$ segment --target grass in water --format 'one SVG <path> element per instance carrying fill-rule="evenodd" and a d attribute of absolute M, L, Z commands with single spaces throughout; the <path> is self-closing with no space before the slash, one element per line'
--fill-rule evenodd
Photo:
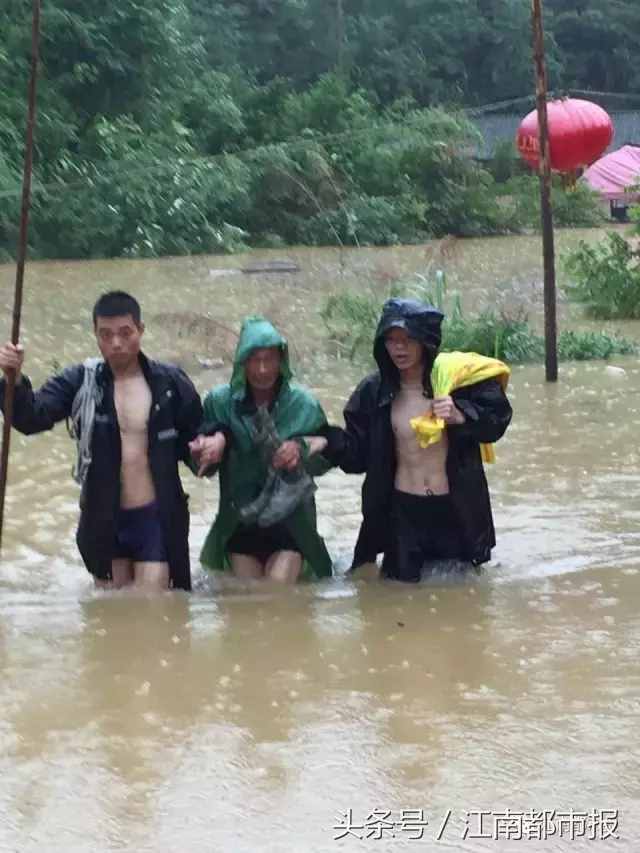
<path fill-rule="evenodd" d="M 522 303 L 500 311 L 487 309 L 474 316 L 465 316 L 458 293 L 448 293 L 445 274 L 438 270 L 433 277 L 418 275 L 409 282 L 397 282 L 391 285 L 388 296 L 416 298 L 433 305 L 444 313 L 442 351 L 471 351 L 513 363 L 541 362 L 544 357 L 544 339 L 529 326 L 526 307 Z M 368 293 L 348 291 L 330 296 L 325 302 L 321 314 L 331 344 L 338 354 L 352 361 L 366 361 L 371 359 L 372 342 L 382 305 L 380 298 Z M 560 360 L 578 360 L 607 359 L 614 355 L 628 355 L 638 353 L 638 346 L 633 341 L 599 331 L 580 331 L 564 330 L 558 338 L 558 355 Z"/>

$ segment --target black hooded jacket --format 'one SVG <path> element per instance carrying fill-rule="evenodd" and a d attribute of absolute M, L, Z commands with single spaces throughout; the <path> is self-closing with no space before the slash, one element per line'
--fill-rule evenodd
<path fill-rule="evenodd" d="M 187 463 L 191 460 L 187 443 L 195 437 L 202 418 L 202 408 L 199 395 L 186 374 L 178 367 L 153 361 L 140 354 L 140 364 L 152 395 L 148 429 L 148 458 L 168 554 L 171 587 L 189 590 L 191 586 L 188 541 L 189 523 L 188 500 L 183 490 L 178 470 L 179 459 Z M 113 375 L 108 365 L 104 363 L 97 368 L 96 380 L 102 389 L 102 401 L 96 408 L 92 445 L 92 461 L 88 471 L 76 540 L 87 569 L 97 578 L 105 580 L 111 578 L 111 563 L 115 538 L 116 519 L 120 504 L 121 440 L 114 400 Z M 73 399 L 83 383 L 84 367 L 79 363 L 50 378 L 36 393 L 25 375 L 15 389 L 13 426 L 24 434 L 32 434 L 51 429 L 56 423 L 70 416 Z M 0 407 L 4 404 L 4 380 L 0 384 Z"/>
<path fill-rule="evenodd" d="M 362 523 L 355 550 L 352 568 L 374 560 L 388 548 L 390 510 L 396 470 L 396 457 L 391 421 L 391 404 L 399 388 L 400 377 L 386 350 L 384 336 L 391 327 L 404 328 L 411 337 L 423 343 L 427 356 L 424 378 L 425 397 L 431 397 L 430 372 L 440 341 L 441 312 L 420 302 L 407 299 L 390 299 L 385 304 L 374 342 L 374 354 L 379 370 L 362 381 L 352 394 L 344 410 L 345 428 L 330 427 L 329 443 L 324 455 L 345 472 L 366 474 L 362 489 Z M 478 444 L 498 441 L 511 421 L 512 410 L 500 384 L 493 380 L 487 380 L 451 393 L 455 403 L 465 416 L 465 424 L 447 426 L 448 442 L 447 471 L 451 499 L 458 519 L 465 558 L 477 565 L 489 560 L 495 537 L 488 488 Z"/>

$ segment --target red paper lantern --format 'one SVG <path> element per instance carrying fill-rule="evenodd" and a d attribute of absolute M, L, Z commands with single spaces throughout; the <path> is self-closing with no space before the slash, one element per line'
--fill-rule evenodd
<path fill-rule="evenodd" d="M 551 169 L 558 172 L 570 172 L 580 167 L 589 165 L 599 158 L 609 145 L 613 137 L 613 127 L 611 119 L 605 110 L 593 102 L 577 99 L 563 99 L 549 102 L 547 107 Z M 534 110 L 525 117 L 519 127 L 516 139 L 518 149 L 522 157 L 537 170 L 539 161 L 538 112 Z"/>

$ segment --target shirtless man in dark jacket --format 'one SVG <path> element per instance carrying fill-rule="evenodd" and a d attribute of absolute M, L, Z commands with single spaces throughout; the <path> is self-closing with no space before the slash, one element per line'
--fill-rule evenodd
<path fill-rule="evenodd" d="M 122 587 L 131 584 L 160 588 L 191 588 L 188 545 L 189 513 L 178 470 L 178 460 L 189 461 L 188 443 L 195 437 L 202 418 L 201 400 L 190 380 L 179 368 L 150 360 L 140 351 L 144 327 L 138 302 L 127 293 L 116 291 L 104 294 L 95 305 L 93 314 L 95 337 L 104 361 L 98 364 L 95 375 L 95 413 L 89 465 L 83 489 L 77 543 L 86 566 L 99 586 Z M 23 349 L 8 343 L 0 348 L 0 369 L 17 371 L 13 421 L 14 427 L 26 435 L 45 431 L 71 415 L 73 401 L 83 384 L 85 365 L 73 365 L 51 378 L 35 393 L 28 378 L 21 373 L 24 357 Z M 4 379 L 0 383 L 0 405 L 4 405 Z"/>
<path fill-rule="evenodd" d="M 375 335 L 374 354 L 379 370 L 361 381 L 344 409 L 345 428 L 331 427 L 325 457 L 348 473 L 366 473 L 362 494 L 363 521 L 356 545 L 352 568 L 371 562 L 383 552 L 382 573 L 387 577 L 404 581 L 419 581 L 426 562 L 436 559 L 454 559 L 478 565 L 489 560 L 495 537 L 488 488 L 481 459 L 480 443 L 494 442 L 502 436 L 511 420 L 511 407 L 498 381 L 489 379 L 434 399 L 431 384 L 431 372 L 441 339 L 442 312 L 423 303 L 408 299 L 387 300 Z M 447 425 L 441 440 L 425 448 L 420 446 L 409 421 L 424 414 L 428 408 Z"/>

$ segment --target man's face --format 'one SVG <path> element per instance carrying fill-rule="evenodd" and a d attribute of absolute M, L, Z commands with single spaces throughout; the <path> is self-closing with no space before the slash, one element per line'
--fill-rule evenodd
<path fill-rule="evenodd" d="M 263 391 L 269 391 L 273 389 L 279 377 L 282 356 L 279 347 L 266 347 L 253 350 L 244 363 L 247 381 L 252 389 Z"/>
<path fill-rule="evenodd" d="M 401 328 L 392 328 L 385 335 L 385 345 L 388 353 L 392 361 L 397 368 L 402 371 L 408 370 L 422 364 L 424 351 L 422 344 L 408 335 L 407 331 Z"/>
<path fill-rule="evenodd" d="M 144 330 L 144 324 L 137 325 L 135 321 L 131 315 L 111 317 L 97 317 L 95 331 L 97 341 L 101 354 L 110 365 L 116 368 L 122 368 L 137 359 L 141 346 L 141 340 Z"/>

